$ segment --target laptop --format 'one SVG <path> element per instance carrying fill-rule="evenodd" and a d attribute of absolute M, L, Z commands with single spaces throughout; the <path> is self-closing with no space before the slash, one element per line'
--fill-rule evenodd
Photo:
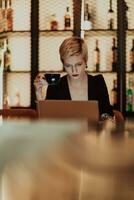
<path fill-rule="evenodd" d="M 98 101 L 93 100 L 87 101 L 81 101 L 63 100 L 39 100 L 41 101 L 37 101 L 37 109 L 39 118 L 50 118 L 59 119 L 72 118 L 76 119 L 81 118 L 87 119 L 91 121 L 97 121 L 99 120 L 99 116 Z"/>

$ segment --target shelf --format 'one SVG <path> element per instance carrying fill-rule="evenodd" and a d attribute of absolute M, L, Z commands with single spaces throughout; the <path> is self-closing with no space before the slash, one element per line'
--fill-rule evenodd
<path fill-rule="evenodd" d="M 126 73 L 131 74 L 133 74 L 134 72 L 134 71 L 126 71 Z"/>
<path fill-rule="evenodd" d="M 13 73 L 11 74 L 16 73 L 32 73 L 29 71 L 4 71 L 4 73 L 9 74 L 10 74 Z"/>
<path fill-rule="evenodd" d="M 52 30 L 46 29 L 44 30 L 39 30 L 39 32 L 73 32 L 73 29 L 67 30 L 63 29 L 59 30 Z"/>
<path fill-rule="evenodd" d="M 53 35 L 58 35 L 56 36 L 65 35 L 69 35 L 67 34 L 72 35 L 73 34 L 73 30 L 41 30 L 39 31 L 40 35 L 46 35 L 46 36 L 50 35 L 48 36 Z"/>
<path fill-rule="evenodd" d="M 102 73 L 107 74 L 115 74 L 115 76 L 117 72 L 107 71 L 101 71 L 97 72 L 95 71 L 91 71 L 87 70 L 87 73 L 92 73 L 90 74 L 94 73 L 92 74 L 98 74 Z M 66 73 L 66 72 L 62 70 L 63 71 L 41 71 L 43 70 L 39 71 L 39 73 Z"/>
<path fill-rule="evenodd" d="M 97 36 L 95 35 L 99 36 L 101 35 L 112 36 L 116 36 L 117 32 L 117 30 L 103 29 L 93 29 L 91 30 L 83 30 L 85 33 L 85 37 L 88 36 L 92 35 Z"/>
<path fill-rule="evenodd" d="M 29 34 L 32 32 L 28 31 L 23 30 L 25 31 L 21 30 L 19 31 L 8 31 L 0 33 L 0 39 L 3 39 L 13 35 L 31 35 Z"/>
<path fill-rule="evenodd" d="M 112 74 L 116 74 L 118 72 L 106 71 L 98 71 L 100 72 L 92 71 L 87 71 L 88 73 L 101 74 L 99 73 Z"/>
<path fill-rule="evenodd" d="M 131 36 L 132 35 L 134 34 L 134 29 L 128 29 L 126 32 L 127 34 Z"/>

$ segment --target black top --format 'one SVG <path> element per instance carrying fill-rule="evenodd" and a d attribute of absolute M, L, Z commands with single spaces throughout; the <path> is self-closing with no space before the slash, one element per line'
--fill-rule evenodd
<path fill-rule="evenodd" d="M 99 104 L 99 111 L 100 115 L 104 113 L 107 113 L 113 116 L 112 106 L 110 105 L 108 91 L 106 85 L 106 84 L 102 75 L 101 74 L 99 75 L 93 76 L 88 74 L 88 100 L 97 100 Z M 60 80 L 57 85 L 49 85 L 47 90 L 46 99 L 64 100 L 71 100 L 71 96 L 70 93 L 67 78 L 67 74 L 60 79 Z"/>

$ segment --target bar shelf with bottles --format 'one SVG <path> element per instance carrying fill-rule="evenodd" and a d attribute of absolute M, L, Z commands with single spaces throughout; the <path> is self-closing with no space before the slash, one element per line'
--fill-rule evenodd
<path fill-rule="evenodd" d="M 97 36 L 114 36 L 115 38 L 117 31 L 117 30 L 103 29 L 92 29 L 90 30 L 85 30 L 84 33 L 85 31 L 84 35 L 85 37 L 89 36 L 93 36 L 95 34 Z"/>
<path fill-rule="evenodd" d="M 62 73 L 64 71 L 63 68 L 59 55 L 59 51 L 58 49 L 62 41 L 66 38 L 73 35 L 73 0 L 68 0 L 64 1 L 58 0 L 53 0 L 53 4 L 50 3 L 49 0 L 44 0 L 46 1 L 39 0 L 39 71 L 42 72 L 58 72 Z"/>
<path fill-rule="evenodd" d="M 133 19 L 134 15 L 133 11 L 134 7 L 134 2 L 129 0 L 126 0 L 126 13 L 127 21 L 126 38 L 126 57 L 126 116 L 129 117 L 134 117 L 134 21 Z"/>
<path fill-rule="evenodd" d="M 9 105 L 6 104 L 6 106 L 18 106 L 20 103 L 20 106 L 29 107 L 30 105 L 30 78 L 31 70 L 30 66 L 31 56 L 31 43 L 30 45 L 31 37 L 30 17 L 31 11 L 31 1 L 22 0 L 18 1 L 10 0 L 0 0 L 0 49 L 1 71 L 1 80 L 2 84 L 0 89 L 4 91 L 0 94 L 3 105 L 1 103 L 0 107 L 2 108 L 7 100 L 8 99 Z M 17 103 L 16 98 L 20 101 Z M 25 87 L 28 89 L 23 89 L 25 84 Z"/>

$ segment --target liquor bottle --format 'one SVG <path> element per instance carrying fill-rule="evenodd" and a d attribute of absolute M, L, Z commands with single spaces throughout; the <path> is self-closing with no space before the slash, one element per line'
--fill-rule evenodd
<path fill-rule="evenodd" d="M 98 39 L 96 39 L 96 45 L 94 51 L 94 59 L 95 71 L 98 72 L 100 71 L 100 50 L 98 44 Z"/>
<path fill-rule="evenodd" d="M 117 81 L 115 78 L 113 81 L 113 87 L 111 91 L 111 104 L 115 110 L 116 108 L 117 110 Z"/>
<path fill-rule="evenodd" d="M 113 38 L 112 51 L 112 72 L 116 72 L 117 70 L 117 63 L 118 65 L 117 60 L 117 49 L 116 42 L 115 38 Z"/>
<path fill-rule="evenodd" d="M 130 51 L 130 59 L 131 71 L 134 72 L 134 38 L 132 41 L 132 47 Z"/>
<path fill-rule="evenodd" d="M 87 3 L 85 3 L 84 12 L 84 27 L 83 28 L 84 30 L 88 30 L 92 29 L 92 22 L 91 15 L 89 11 L 89 4 Z"/>
<path fill-rule="evenodd" d="M 14 103 L 13 106 L 16 107 L 20 107 L 21 106 L 21 102 L 20 104 L 21 100 L 20 96 L 21 98 L 20 93 L 19 91 L 16 91 L 14 99 Z"/>
<path fill-rule="evenodd" d="M 64 29 L 66 30 L 70 30 L 71 26 L 71 17 L 68 5 L 66 8 L 66 12 L 64 16 Z"/>
<path fill-rule="evenodd" d="M 133 83 L 131 78 L 129 78 L 128 83 L 128 87 L 126 91 L 126 111 L 131 112 L 133 111 L 133 97 L 134 99 L 133 94 L 133 86 L 132 88 Z"/>
<path fill-rule="evenodd" d="M 6 21 L 7 19 L 6 24 L 6 30 L 8 31 L 12 31 L 13 27 L 13 10 L 11 6 L 11 0 L 7 0 L 7 4 L 6 15 Z"/>
<path fill-rule="evenodd" d="M 4 45 L 2 40 L 0 43 L 0 67 L 3 71 L 3 59 L 4 55 L 3 57 L 4 53 Z"/>
<path fill-rule="evenodd" d="M 56 14 L 52 14 L 51 16 L 50 27 L 51 30 L 58 30 L 58 22 L 56 18 Z"/>
<path fill-rule="evenodd" d="M 9 109 L 10 107 L 10 99 L 8 93 L 7 95 L 7 91 L 4 95 L 3 100 L 3 108 L 5 109 Z"/>
<path fill-rule="evenodd" d="M 11 52 L 8 45 L 8 39 L 6 39 L 6 49 L 4 53 L 4 71 L 8 71 L 9 73 L 11 66 Z"/>
<path fill-rule="evenodd" d="M 0 27 L 1 32 L 4 32 L 6 29 L 6 1 L 4 0 L 2 0 L 2 8 L 1 13 L 2 17 L 1 22 L 1 29 Z"/>
<path fill-rule="evenodd" d="M 108 12 L 108 29 L 113 30 L 114 28 L 114 11 L 112 7 L 112 0 L 110 0 L 109 4 L 110 2 L 110 4 Z"/>
<path fill-rule="evenodd" d="M 2 32 L 2 0 L 0 0 L 0 32 Z"/>

